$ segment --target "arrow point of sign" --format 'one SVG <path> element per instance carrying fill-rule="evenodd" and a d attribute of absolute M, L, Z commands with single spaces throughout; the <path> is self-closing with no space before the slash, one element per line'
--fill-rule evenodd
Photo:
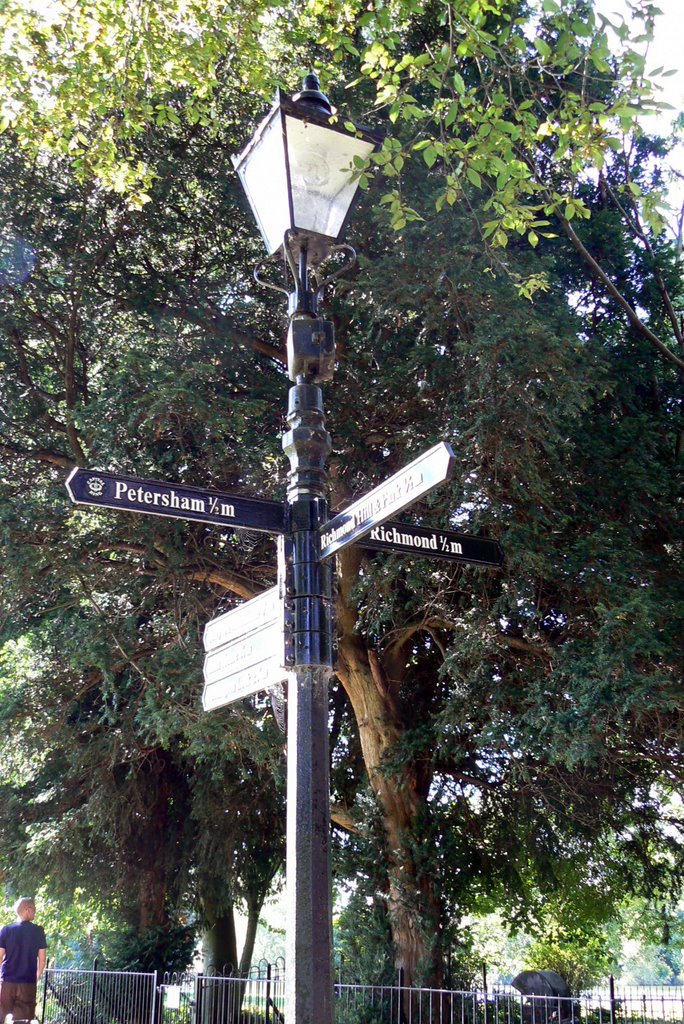
<path fill-rule="evenodd" d="M 65 485 L 71 499 L 73 501 L 75 500 L 73 491 L 71 485 L 71 483 L 74 478 L 79 472 L 79 468 L 75 467 L 70 473 L 65 482 Z"/>
<path fill-rule="evenodd" d="M 400 511 L 420 498 L 451 477 L 455 464 L 455 453 L 447 442 L 441 441 L 417 457 L 413 461 L 363 496 L 357 499 L 326 523 L 321 530 L 321 557 L 326 558 L 347 545 L 355 542 L 374 527 L 388 520 L 392 514 Z"/>
<path fill-rule="evenodd" d="M 449 443 L 442 441 L 437 447 L 442 447 L 447 459 L 444 479 L 447 480 L 452 477 L 456 463 L 456 457 L 452 447 Z"/>

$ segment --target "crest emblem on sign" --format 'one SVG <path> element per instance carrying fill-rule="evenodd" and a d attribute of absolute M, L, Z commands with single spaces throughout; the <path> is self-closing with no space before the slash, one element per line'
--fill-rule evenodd
<path fill-rule="evenodd" d="M 90 495 L 97 497 L 101 496 L 104 492 L 106 481 L 99 477 L 90 477 L 87 481 L 87 488 Z"/>

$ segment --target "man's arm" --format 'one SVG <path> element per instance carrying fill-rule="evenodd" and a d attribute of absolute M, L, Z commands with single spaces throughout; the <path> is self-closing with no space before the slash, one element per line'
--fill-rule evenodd
<path fill-rule="evenodd" d="M 0 948 L 0 964 L 2 963 L 5 957 L 5 948 Z"/>
<path fill-rule="evenodd" d="M 46 962 L 46 948 L 38 950 L 37 976 L 36 981 L 38 983 L 45 968 Z"/>

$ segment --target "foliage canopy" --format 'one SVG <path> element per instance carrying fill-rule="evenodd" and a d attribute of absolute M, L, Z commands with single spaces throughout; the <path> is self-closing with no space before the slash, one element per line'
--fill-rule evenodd
<path fill-rule="evenodd" d="M 275 562 L 272 540 L 252 534 L 72 508 L 63 488 L 66 471 L 78 464 L 273 498 L 283 497 L 283 327 L 254 288 L 250 269 L 262 254 L 226 157 L 243 145 L 275 84 L 291 86 L 311 62 L 343 113 L 385 128 L 385 143 L 371 166 L 356 169 L 367 194 L 353 233 L 360 260 L 354 278 L 326 300 L 337 329 L 339 368 L 325 399 L 332 438 L 331 502 L 339 508 L 441 437 L 454 444 L 458 466 L 454 481 L 410 512 L 421 521 L 497 538 L 508 555 L 502 572 L 347 549 L 337 561 L 340 664 L 330 700 L 338 875 L 353 879 L 367 925 L 359 950 L 377 971 L 401 964 L 410 980 L 439 977 L 466 910 L 504 908 L 515 923 L 543 922 L 554 899 L 575 930 L 590 929 L 630 891 L 664 899 L 681 881 L 681 813 L 667 797 L 681 782 L 681 503 L 676 474 L 681 461 L 681 254 L 661 230 L 665 142 L 646 138 L 636 119 L 655 99 L 647 69 L 620 25 L 621 55 L 610 50 L 604 24 L 587 2 L 363 3 L 313 0 L 299 7 L 171 0 L 128 6 L 116 0 L 37 7 L 9 0 L 2 14 L 0 175 L 2 182 L 0 523 L 3 566 L 0 719 L 15 741 L 6 757 L 0 820 L 13 886 L 46 884 L 65 900 L 76 890 L 110 900 L 149 961 L 167 966 L 170 950 L 194 922 L 212 938 L 214 963 L 237 962 L 231 911 L 240 902 L 253 922 L 283 858 L 283 743 L 265 700 L 204 716 L 199 709 L 201 628 L 206 619 L 272 584 Z M 638 5 L 648 35 L 655 9 Z"/>

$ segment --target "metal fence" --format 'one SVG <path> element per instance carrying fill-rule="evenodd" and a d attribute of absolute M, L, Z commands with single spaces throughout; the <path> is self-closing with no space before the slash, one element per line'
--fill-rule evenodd
<path fill-rule="evenodd" d="M 337 984 L 336 989 L 336 1024 L 461 1024 L 684 1024 L 684 989 L 677 987 L 618 989 L 613 986 L 571 998 L 540 996 L 524 996 L 509 987 L 475 992 L 429 989 L 409 989 L 398 984 L 393 986 L 372 986 Z"/>
<path fill-rule="evenodd" d="M 283 964 L 262 964 L 246 978 L 191 973 L 166 975 L 98 971 L 49 969 L 45 972 L 42 993 L 38 1006 L 43 1024 L 286 1024 Z M 339 981 L 335 984 L 335 1024 L 684 1024 L 684 988 L 676 986 L 621 988 L 613 985 L 569 999 L 545 996 L 524 996 L 507 986 L 471 992 L 442 989 L 416 989 L 405 987 L 398 978 L 396 984 L 382 985 L 351 984 Z"/>
<path fill-rule="evenodd" d="M 37 1006 L 43 1021 L 52 1024 L 150 1024 L 155 1018 L 156 1008 L 157 976 L 153 974 L 48 968 L 43 975 L 42 989 Z"/>
<path fill-rule="evenodd" d="M 651 1021 L 673 1024 L 684 1021 L 684 986 L 647 986 L 643 987 L 631 986 L 617 987 L 611 985 L 605 989 L 598 989 L 587 994 L 585 998 L 590 1002 L 605 1006 L 614 1006 L 616 1020 L 647 1024 Z"/>
<path fill-rule="evenodd" d="M 158 989 L 156 1018 L 151 1024 L 284 1024 L 284 974 L 281 964 L 268 964 L 264 962 L 244 979 L 227 975 L 184 974 L 180 975 L 165 975 Z"/>

